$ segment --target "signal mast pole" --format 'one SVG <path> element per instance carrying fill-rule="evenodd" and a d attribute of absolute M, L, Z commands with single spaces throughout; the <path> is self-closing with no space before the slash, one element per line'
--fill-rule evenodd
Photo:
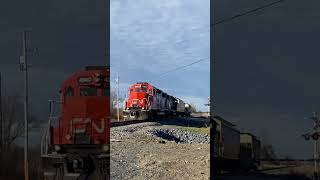
<path fill-rule="evenodd" d="M 119 108 L 120 108 L 119 105 L 119 76 L 117 73 L 117 117 L 118 123 L 120 121 L 120 117 Z"/>
<path fill-rule="evenodd" d="M 0 145 L 0 152 L 2 152 L 3 148 L 3 119 L 2 104 L 2 81 L 1 72 L 0 75 L 0 142 L 1 140 Z"/>
<path fill-rule="evenodd" d="M 314 179 L 317 180 L 318 180 L 317 162 L 317 140 L 314 140 Z M 314 133 L 317 133 L 318 125 L 318 119 L 315 112 L 313 112 L 314 128 Z"/>
<path fill-rule="evenodd" d="M 29 180 L 28 163 L 28 67 L 27 58 L 26 31 L 23 31 L 22 38 L 22 56 L 20 56 L 20 70 L 23 71 L 24 71 L 24 91 L 25 95 L 24 104 L 24 126 L 25 130 L 24 134 L 25 136 L 24 149 L 24 171 L 25 175 L 24 179 L 27 180 Z"/>
<path fill-rule="evenodd" d="M 210 116 L 210 97 L 208 97 L 208 104 L 205 104 L 203 105 L 208 106 L 208 119 Z"/>
<path fill-rule="evenodd" d="M 314 171 L 313 180 L 317 180 L 320 178 L 318 178 L 317 161 L 318 154 L 317 153 L 317 142 L 320 136 L 319 132 L 318 131 L 319 125 L 320 127 L 320 122 L 317 116 L 316 112 L 313 112 L 313 116 L 307 119 L 312 119 L 314 121 L 314 125 L 313 130 L 311 133 L 307 133 L 302 135 L 305 139 L 306 140 L 310 140 L 311 138 L 313 139 L 314 147 L 313 151 L 314 167 Z"/>

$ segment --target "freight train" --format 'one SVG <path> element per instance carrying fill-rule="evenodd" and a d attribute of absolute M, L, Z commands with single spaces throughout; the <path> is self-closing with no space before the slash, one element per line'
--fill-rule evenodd
<path fill-rule="evenodd" d="M 214 169 L 216 173 L 223 170 L 228 171 L 243 171 L 256 170 L 260 163 L 260 156 L 261 142 L 257 137 L 250 133 L 240 132 L 235 125 L 225 120 L 221 116 L 213 116 L 214 128 L 214 153 L 213 157 L 214 165 Z"/>
<path fill-rule="evenodd" d="M 129 87 L 128 94 L 128 98 L 125 103 L 125 108 L 123 112 L 126 119 L 133 120 L 140 120 L 153 119 L 160 116 L 164 117 L 181 116 L 190 116 L 191 112 L 191 105 L 187 103 L 180 99 L 170 95 L 161 90 L 146 82 L 137 82 Z"/>
<path fill-rule="evenodd" d="M 109 67 L 99 66 L 93 67 L 86 67 L 85 70 L 79 70 L 63 82 L 60 92 L 60 97 L 59 101 L 50 101 L 50 114 L 47 128 L 43 136 L 41 146 L 41 156 L 43 171 L 43 175 L 47 180 L 52 179 L 75 179 L 91 177 L 93 179 L 105 180 L 109 179 L 109 171 L 110 123 L 110 94 Z M 55 103 L 58 103 L 61 110 L 56 119 L 53 115 Z"/>

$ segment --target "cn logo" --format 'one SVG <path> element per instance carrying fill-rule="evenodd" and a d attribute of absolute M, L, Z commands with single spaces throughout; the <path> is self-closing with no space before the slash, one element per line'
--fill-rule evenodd
<path fill-rule="evenodd" d="M 76 133 L 84 133 L 86 131 L 85 127 L 90 123 L 95 130 L 99 133 L 103 133 L 105 130 L 105 120 L 103 117 L 100 121 L 100 126 L 98 125 L 93 121 L 89 118 L 73 118 L 70 123 L 70 132 L 74 131 Z M 77 125 L 83 125 L 82 128 L 77 127 Z"/>

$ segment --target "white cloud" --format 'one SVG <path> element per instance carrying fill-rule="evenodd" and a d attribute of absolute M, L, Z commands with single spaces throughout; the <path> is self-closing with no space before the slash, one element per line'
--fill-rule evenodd
<path fill-rule="evenodd" d="M 209 96 L 209 80 L 210 64 L 209 60 L 191 66 L 168 74 L 160 78 L 159 75 L 164 72 L 171 70 L 177 67 L 189 64 L 202 58 L 209 57 L 210 51 L 210 40 L 209 27 L 210 17 L 209 0 L 194 1 L 190 0 L 138 0 L 134 1 L 122 0 L 111 0 L 111 73 L 113 77 L 113 72 L 119 72 L 122 83 L 126 84 L 121 91 L 126 91 L 130 84 L 140 81 L 146 81 L 150 82 L 157 87 L 177 96 Z"/>
<path fill-rule="evenodd" d="M 174 66 L 188 62 L 192 62 L 196 58 L 209 55 L 209 31 L 203 31 L 204 28 L 208 30 L 209 18 L 209 9 L 207 0 L 202 3 L 193 1 L 171 0 L 162 1 L 154 0 L 140 0 L 136 1 L 111 1 L 111 50 L 113 55 L 125 58 L 118 61 L 111 60 L 111 64 L 121 64 L 120 61 L 129 63 L 138 69 L 144 64 L 149 64 L 151 63 L 157 67 L 151 68 L 153 73 L 157 70 L 167 70 Z M 136 57 L 131 57 L 131 52 Z M 189 58 L 191 54 L 195 57 Z M 179 45 L 175 42 L 181 42 Z M 193 30 L 197 28 L 201 30 Z M 120 46 L 125 48 L 118 48 Z M 131 59 L 125 59 L 126 57 Z M 184 43 L 180 41 L 185 41 Z"/>

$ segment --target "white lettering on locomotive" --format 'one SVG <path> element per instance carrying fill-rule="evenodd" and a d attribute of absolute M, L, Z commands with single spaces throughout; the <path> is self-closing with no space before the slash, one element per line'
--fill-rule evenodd
<path fill-rule="evenodd" d="M 86 131 L 86 127 L 82 128 L 77 127 L 77 125 L 85 125 L 85 126 L 89 123 L 91 123 L 93 128 L 99 133 L 103 133 L 105 130 L 105 119 L 103 118 L 102 117 L 100 127 L 93 121 L 89 118 L 75 118 L 71 120 L 70 125 L 70 132 L 74 131 L 76 133 L 84 133 Z"/>
<path fill-rule="evenodd" d="M 132 99 L 133 104 L 134 103 L 139 102 L 141 104 L 143 104 L 143 100 L 146 100 L 147 104 L 149 104 L 149 102 L 147 98 L 142 98 L 144 99 Z"/>

